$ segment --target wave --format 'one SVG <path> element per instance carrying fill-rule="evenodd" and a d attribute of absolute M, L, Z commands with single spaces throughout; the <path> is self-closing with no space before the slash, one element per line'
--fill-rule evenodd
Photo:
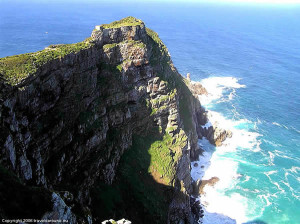
<path fill-rule="evenodd" d="M 212 224 L 212 223 L 217 224 L 236 224 L 236 222 L 235 220 L 228 217 L 224 215 L 218 213 L 214 213 L 208 212 L 204 207 L 204 212 L 203 223 Z"/>
<path fill-rule="evenodd" d="M 300 167 L 292 166 L 293 167 L 289 170 L 293 173 L 298 174 L 300 173 Z"/>
<path fill-rule="evenodd" d="M 203 149 L 206 150 L 202 153 L 201 158 L 201 160 L 193 162 L 191 164 L 192 169 L 191 170 L 191 176 L 194 181 L 196 181 L 199 179 L 203 179 L 206 169 L 207 170 L 211 163 L 210 161 L 213 153 L 213 148 L 214 148 L 205 137 L 203 139 L 198 141 L 199 146 Z"/>
<path fill-rule="evenodd" d="M 269 166 L 274 166 L 275 165 L 274 162 L 275 155 L 270 151 L 268 151 L 269 157 Z"/>
<path fill-rule="evenodd" d="M 203 95 L 199 96 L 202 105 L 208 105 L 213 101 L 221 98 L 226 90 L 231 90 L 231 91 L 227 96 L 227 100 L 232 100 L 235 95 L 235 89 L 241 88 L 245 88 L 247 86 L 239 84 L 239 79 L 238 79 L 234 77 L 208 77 L 210 78 L 202 79 L 201 83 L 206 89 L 208 93 L 208 95 Z"/>
<path fill-rule="evenodd" d="M 272 203 L 271 203 L 269 198 L 270 198 L 271 195 L 269 194 L 265 195 L 259 195 L 258 197 L 262 199 L 263 198 L 264 199 L 266 203 L 266 207 L 270 206 Z"/>
<path fill-rule="evenodd" d="M 207 115 L 209 122 L 201 127 L 205 128 L 212 126 L 217 126 L 224 129 L 232 131 L 232 137 L 225 140 L 221 146 L 217 147 L 212 146 L 205 137 L 199 140 L 198 144 L 205 151 L 200 155 L 199 160 L 191 163 L 191 176 L 194 181 L 199 179 L 204 180 L 208 180 L 214 177 L 218 177 L 219 181 L 214 186 L 206 185 L 204 187 L 205 194 L 201 196 L 200 201 L 204 208 L 203 224 L 218 223 L 241 223 L 249 221 L 248 212 L 255 214 L 254 210 L 257 210 L 257 206 L 253 205 L 249 206 L 249 202 L 247 198 L 241 194 L 236 192 L 232 193 L 227 193 L 237 188 L 238 182 L 246 182 L 250 180 L 249 176 L 238 173 L 238 166 L 242 163 L 249 163 L 240 159 L 236 154 L 238 149 L 249 150 L 255 152 L 259 152 L 261 143 L 259 139 L 261 135 L 257 132 L 252 131 L 256 124 L 242 117 L 235 111 L 234 115 L 234 119 L 225 118 L 221 113 L 214 111 L 208 110 Z M 219 100 L 218 102 L 232 100 L 236 95 L 235 89 L 247 87 L 238 83 L 238 79 L 231 77 L 211 77 L 201 81 L 202 85 L 207 89 L 209 95 L 199 97 L 201 104 L 211 109 L 214 107 L 210 103 Z"/>
<path fill-rule="evenodd" d="M 300 134 L 300 130 L 296 129 L 295 127 L 291 126 L 292 130 L 293 130 L 298 133 Z"/>
<path fill-rule="evenodd" d="M 288 130 L 290 129 L 285 125 L 281 124 L 280 124 L 276 122 L 272 122 L 273 125 L 284 128 Z"/>
<path fill-rule="evenodd" d="M 292 160 L 298 162 L 300 161 L 300 159 L 296 157 L 287 155 L 285 152 L 277 150 L 275 150 L 273 151 L 275 155 L 281 158 Z"/>

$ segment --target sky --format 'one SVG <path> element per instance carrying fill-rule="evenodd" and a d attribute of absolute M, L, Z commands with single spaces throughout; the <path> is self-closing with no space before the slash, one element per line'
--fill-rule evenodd
<path fill-rule="evenodd" d="M 264 4 L 268 3 L 271 4 L 299 4 L 300 2 L 300 0 L 212 0 L 215 2 L 232 2 L 243 3 L 247 3 Z"/>
<path fill-rule="evenodd" d="M 163 1 L 161 2 L 166 1 L 181 2 L 183 1 L 198 2 L 217 3 L 239 3 L 256 4 L 279 4 L 283 5 L 288 4 L 300 4 L 300 0 L 147 0 L 150 1 L 154 1 L 156 2 Z"/>
<path fill-rule="evenodd" d="M 84 0 L 86 1 L 78 0 L 0 0 L 0 4 L 6 2 L 23 2 L 30 1 L 40 3 L 62 3 L 77 2 L 84 3 L 82 2 L 89 3 L 100 2 L 109 4 L 114 3 L 121 3 L 119 2 L 125 3 L 132 2 L 140 4 L 147 3 L 145 2 L 152 3 L 165 3 L 169 4 L 176 3 L 191 3 L 208 4 L 233 5 L 240 5 L 264 7 L 268 7 L 272 6 L 277 7 L 289 7 L 287 8 L 294 7 L 292 8 L 297 7 L 297 9 L 300 5 L 300 0 Z"/>
<path fill-rule="evenodd" d="M 245 3 L 264 4 L 300 4 L 300 0 L 143 0 L 146 1 L 165 2 L 165 1 L 180 2 L 190 1 L 191 2 L 210 2 L 229 3 Z M 118 2 L 134 1 L 138 2 L 141 0 L 109 0 L 112 1 L 120 1 Z M 91 0 L 89 1 L 99 2 L 103 1 L 101 2 L 110 1 L 108 0 Z M 71 1 L 73 0 L 55 0 L 58 2 L 64 2 Z M 0 0 L 0 3 L 3 2 L 7 1 L 5 0 Z M 40 1 L 44 1 L 45 2 L 50 0 L 38 0 Z M 21 1 L 27 1 L 25 0 L 18 0 Z M 74 1 L 78 1 L 80 0 L 76 0 Z"/>

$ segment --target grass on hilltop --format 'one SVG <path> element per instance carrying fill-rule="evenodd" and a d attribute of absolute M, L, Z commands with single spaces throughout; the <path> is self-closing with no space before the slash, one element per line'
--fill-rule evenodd
<path fill-rule="evenodd" d="M 10 85 L 15 85 L 19 83 L 30 75 L 35 73 L 39 67 L 43 65 L 52 60 L 56 59 L 61 58 L 71 53 L 77 53 L 84 49 L 90 48 L 93 44 L 91 38 L 87 38 L 87 39 L 81 42 L 72 44 L 50 45 L 50 46 L 41 51 L 36 52 L 5 57 L 6 58 L 0 58 L 0 74 L 2 74 L 7 83 L 12 84 Z"/>
<path fill-rule="evenodd" d="M 143 22 L 139 19 L 137 19 L 131 16 L 124 18 L 118 21 L 115 21 L 109 24 L 102 24 L 101 26 L 106 29 L 113 28 L 119 28 L 125 26 L 134 26 L 141 25 Z"/>

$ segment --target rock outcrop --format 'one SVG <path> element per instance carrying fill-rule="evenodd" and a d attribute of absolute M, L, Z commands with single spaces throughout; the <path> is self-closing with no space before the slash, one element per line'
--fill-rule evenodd
<path fill-rule="evenodd" d="M 194 95 L 207 95 L 208 93 L 206 89 L 204 88 L 200 82 L 195 82 L 191 81 L 189 84 L 190 89 Z"/>
<path fill-rule="evenodd" d="M 204 112 L 198 100 L 191 92 L 184 79 L 175 68 L 166 47 L 155 32 L 145 27 L 143 22 L 130 16 L 122 20 L 100 26 L 92 32 L 91 37 L 80 43 L 67 45 L 53 45 L 39 52 L 9 57 L 0 59 L 0 127 L 0 161 L 6 172 L 15 174 L 24 187 L 31 187 L 45 191 L 48 196 L 37 199 L 52 202 L 39 213 L 44 215 L 36 218 L 50 218 L 69 219 L 70 223 L 86 223 L 97 222 L 112 218 L 117 219 L 125 218 L 137 223 L 194 223 L 197 217 L 192 214 L 190 197 L 192 192 L 190 169 L 191 159 L 199 154 L 197 130 L 206 122 Z M 17 205 L 5 206 L 0 198 L 0 215 L 6 218 L 15 218 L 11 212 Z M 36 216 L 34 205 L 32 209 L 22 213 L 23 218 Z"/>

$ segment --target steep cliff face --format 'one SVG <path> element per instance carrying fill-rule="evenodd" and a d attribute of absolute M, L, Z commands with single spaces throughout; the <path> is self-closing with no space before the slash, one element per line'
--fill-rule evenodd
<path fill-rule="evenodd" d="M 181 76 L 173 65 L 166 47 L 155 32 L 145 27 L 144 22 L 130 17 L 113 23 L 97 26 L 90 38 L 80 43 L 68 45 L 53 45 L 39 52 L 9 57 L 0 59 L 1 88 L 0 97 L 0 123 L 1 127 L 0 140 L 0 160 L 2 168 L 9 178 L 1 177 L 1 184 L 8 185 L 13 178 L 18 184 L 18 188 L 26 189 L 33 196 L 37 190 L 41 193 L 37 200 L 53 202 L 39 210 L 40 217 L 36 217 L 35 208 L 39 203 L 29 205 L 33 208 L 25 212 L 11 213 L 19 207 L 26 206 L 26 202 L 14 197 L 10 189 L 4 189 L 16 204 L 5 206 L 1 200 L 0 215 L 7 218 L 26 217 L 44 218 L 59 217 L 68 219 L 72 222 L 88 222 L 113 218 L 123 218 L 142 223 L 192 223 L 196 220 L 191 211 L 190 200 L 191 191 L 190 162 L 199 152 L 197 144 L 197 130 L 206 123 L 205 115 L 198 101 L 188 88 L 189 82 Z"/>

